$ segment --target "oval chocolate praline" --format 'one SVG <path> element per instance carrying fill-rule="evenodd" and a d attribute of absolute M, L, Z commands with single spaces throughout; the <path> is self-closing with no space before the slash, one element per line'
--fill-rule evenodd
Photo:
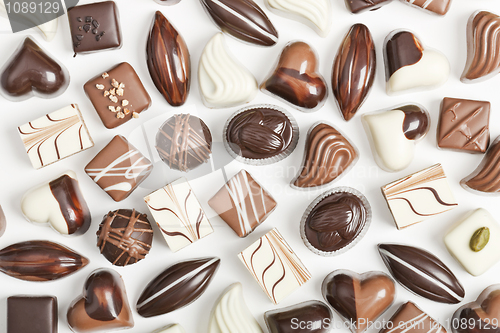
<path fill-rule="evenodd" d="M 293 143 L 297 141 L 295 137 L 294 129 L 292 123 L 287 115 L 276 109 L 264 106 L 259 106 L 242 111 L 232 118 L 226 128 L 226 139 L 231 149 L 235 154 L 244 158 L 259 160 L 277 156 L 292 148 Z"/>
<path fill-rule="evenodd" d="M 303 226 L 304 230 L 304 235 L 309 243 L 309 245 L 323 253 L 330 254 L 345 248 L 355 240 L 369 223 L 370 209 L 365 201 L 357 195 L 344 191 L 339 191 L 331 194 L 319 201 L 310 212 L 307 217 Z"/>

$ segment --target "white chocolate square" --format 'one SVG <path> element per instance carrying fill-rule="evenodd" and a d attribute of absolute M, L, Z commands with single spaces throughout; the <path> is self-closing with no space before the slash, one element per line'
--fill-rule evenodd
<path fill-rule="evenodd" d="M 76 104 L 72 104 L 18 127 L 18 130 L 30 160 L 35 169 L 39 169 L 45 166 L 89 148 L 93 147 L 94 144 Z"/>
<path fill-rule="evenodd" d="M 213 229 L 191 187 L 185 178 L 181 178 L 148 195 L 144 199 L 151 213 L 162 233 L 170 249 L 175 252 L 212 233 Z"/>
<path fill-rule="evenodd" d="M 444 238 L 444 242 L 449 251 L 462 265 L 471 275 L 478 276 L 484 273 L 500 260 L 500 225 L 494 219 L 490 213 L 486 209 L 479 208 L 469 213 L 450 230 Z M 475 231 L 483 227 L 489 228 L 490 233 L 490 237 L 488 242 L 484 248 L 478 252 L 474 252 L 470 247 L 471 238 Z"/>
<path fill-rule="evenodd" d="M 276 228 L 274 228 L 239 254 L 240 259 L 259 284 L 264 291 L 274 304 L 278 304 L 282 300 L 306 282 L 311 279 L 310 273 L 286 242 Z"/>
<path fill-rule="evenodd" d="M 426 220 L 436 215 L 443 213 L 452 209 L 458 205 L 449 186 L 444 170 L 439 163 L 431 167 L 415 173 L 382 187 L 382 191 L 385 197 L 398 229 L 401 229 Z"/>

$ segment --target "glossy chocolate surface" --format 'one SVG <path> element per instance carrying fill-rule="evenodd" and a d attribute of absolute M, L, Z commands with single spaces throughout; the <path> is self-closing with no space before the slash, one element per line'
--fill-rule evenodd
<path fill-rule="evenodd" d="M 115 201 L 121 201 L 125 199 L 149 176 L 152 171 L 153 167 L 152 163 L 124 137 L 117 134 L 85 167 L 85 171 L 94 181 L 99 186 Z"/>
<path fill-rule="evenodd" d="M 21 280 L 32 281 L 50 281 L 69 276 L 87 265 L 89 261 L 86 257 L 82 256 L 73 250 L 60 244 L 48 241 L 26 241 L 10 245 L 0 251 L 0 271 L 10 276 Z"/>
<path fill-rule="evenodd" d="M 83 290 L 83 294 L 74 300 L 71 304 L 67 312 L 67 319 L 70 327 L 73 331 L 78 333 L 93 332 L 108 332 L 114 329 L 132 328 L 134 324 L 123 281 L 120 275 L 113 270 L 101 268 L 94 271 L 87 279 Z"/>
<path fill-rule="evenodd" d="M 0 204 L 0 237 L 5 233 L 7 225 L 7 220 L 3 210 Z"/>
<path fill-rule="evenodd" d="M 338 270 L 329 274 L 322 283 L 322 292 L 325 299 L 347 323 L 353 333 L 359 333 L 363 332 L 367 329 L 370 322 L 373 322 L 389 308 L 393 303 L 396 293 L 394 281 L 388 276 L 381 272 L 373 271 L 360 274 L 347 270 Z"/>
<path fill-rule="evenodd" d="M 461 302 L 465 295 L 465 291 L 463 287 L 449 268 L 440 260 L 432 254 L 422 249 L 410 246 L 391 244 L 378 244 L 379 252 L 384 262 L 395 279 L 406 288 L 416 294 L 434 301 L 443 303 L 454 304 Z"/>
<path fill-rule="evenodd" d="M 318 301 L 308 301 L 284 308 L 270 311 L 267 311 L 264 315 L 265 320 L 270 333 L 326 333 L 331 332 L 330 326 L 333 322 L 333 315 L 331 310 L 325 303 Z M 307 323 L 306 326 L 298 327 L 296 323 Z"/>
<path fill-rule="evenodd" d="M 427 134 L 429 130 L 430 124 L 430 119 L 429 115 L 426 110 L 422 108 L 417 105 L 411 104 L 396 108 L 402 111 L 405 115 L 403 123 L 403 132 L 405 136 L 408 140 L 418 140 Z"/>
<path fill-rule="evenodd" d="M 418 7 L 439 15 L 445 15 L 448 11 L 450 7 L 452 0 L 401 0 L 415 7 Z"/>
<path fill-rule="evenodd" d="M 219 266 L 220 262 L 220 258 L 205 258 L 183 261 L 169 267 L 151 281 L 146 287 L 137 301 L 137 310 L 140 315 L 144 317 L 153 317 L 171 312 L 188 305 L 193 302 L 201 296 L 209 285 Z"/>
<path fill-rule="evenodd" d="M 0 72 L 0 94 L 9 100 L 16 101 L 21 101 L 29 98 L 33 96 L 44 98 L 53 98 L 62 94 L 68 87 L 70 80 L 69 73 L 63 64 L 54 59 L 29 37 L 26 37 L 11 57 L 3 67 Z"/>
<path fill-rule="evenodd" d="M 200 0 L 207 14 L 211 17 L 213 21 L 222 31 L 246 42 L 264 46 L 271 46 L 277 43 L 278 37 L 277 31 L 265 13 L 253 0 Z"/>
<path fill-rule="evenodd" d="M 490 142 L 489 120 L 490 116 L 490 102 L 482 101 L 453 98 L 444 98 L 441 104 L 439 123 L 437 129 L 437 143 L 440 148 L 450 149 L 474 153 L 482 153 L 486 152 Z"/>
<path fill-rule="evenodd" d="M 134 69 L 129 63 L 124 62 L 115 66 L 107 71 L 96 76 L 83 85 L 85 93 L 92 103 L 104 126 L 109 129 L 114 128 L 123 124 L 134 118 L 138 118 L 140 113 L 148 109 L 151 105 L 151 99 Z"/>
<path fill-rule="evenodd" d="M 487 11 L 478 11 L 473 13 L 468 22 L 467 29 L 467 62 L 463 73 L 460 79 L 464 82 L 487 79 L 494 76 L 500 72 L 500 41 L 499 37 L 500 31 L 500 16 Z"/>
<path fill-rule="evenodd" d="M 79 53 L 89 53 L 102 50 L 120 49 L 122 45 L 122 39 L 119 18 L 118 7 L 114 1 L 106 1 L 76 6 L 68 9 L 68 17 L 74 51 L 75 55 Z"/>
<path fill-rule="evenodd" d="M 292 183 L 292 185 L 301 188 L 312 188 L 324 185 L 334 181 L 352 166 L 358 158 L 358 153 L 356 149 L 347 138 L 330 125 L 325 123 L 319 123 L 310 130 L 306 142 L 305 155 L 300 173 Z"/>
<path fill-rule="evenodd" d="M 57 298 L 53 296 L 12 296 L 7 298 L 7 333 L 57 333 L 58 329 L 58 309 Z"/>
<path fill-rule="evenodd" d="M 412 302 L 408 301 L 402 305 L 398 309 L 384 327 L 379 333 L 428 333 L 432 332 L 439 333 L 447 333 L 446 329 L 435 320 L 419 308 Z"/>
<path fill-rule="evenodd" d="M 151 28 L 149 33 L 146 47 L 147 63 L 150 75 L 156 87 L 171 106 L 180 106 L 184 104 L 188 96 L 190 90 L 191 70 L 190 55 L 185 41 L 175 28 L 160 11 L 157 11 L 153 20 Z"/>
<path fill-rule="evenodd" d="M 462 180 L 461 185 L 470 189 L 488 194 L 493 194 L 497 195 L 500 194 L 500 137 L 497 137 L 486 152 L 486 154 L 481 162 L 472 174 Z"/>
<path fill-rule="evenodd" d="M 496 284 L 488 287 L 480 294 L 476 301 L 464 305 L 455 312 L 452 319 L 452 323 L 464 323 L 461 325 L 452 325 L 452 329 L 454 333 L 496 333 L 500 332 L 500 284 Z"/>
<path fill-rule="evenodd" d="M 186 172 L 195 168 L 206 162 L 210 159 L 212 144 L 212 138 L 211 133 L 207 125 L 198 117 L 188 114 L 177 114 L 170 118 L 160 127 L 156 136 L 156 149 L 162 160 L 166 164 L 172 169 L 178 170 Z"/>
<path fill-rule="evenodd" d="M 385 43 L 384 54 L 386 73 L 386 81 L 398 70 L 403 67 L 415 64 L 423 57 L 423 46 L 414 34 L 408 31 L 399 31 L 388 38 Z"/>
<path fill-rule="evenodd" d="M 231 119 L 227 127 L 226 134 L 227 142 L 234 153 L 245 158 L 252 159 L 263 159 L 276 156 L 288 150 L 294 138 L 294 133 L 291 121 L 285 114 L 278 110 L 266 107 L 255 107 L 239 113 Z"/>
<path fill-rule="evenodd" d="M 77 181 L 66 174 L 49 183 L 50 189 L 54 197 L 58 202 L 67 225 L 69 235 L 80 235 L 85 233 L 89 229 L 91 222 L 91 217 L 89 209 L 83 197 Z"/>
<path fill-rule="evenodd" d="M 119 209 L 106 215 L 100 225 L 97 234 L 98 238 L 97 245 L 104 257 L 114 265 L 119 266 L 124 266 L 133 264 L 145 258 L 151 248 L 153 237 L 153 231 L 146 215 L 129 209 Z"/>
<path fill-rule="evenodd" d="M 356 24 L 352 26 L 339 47 L 333 66 L 332 73 L 332 89 L 343 118 L 347 121 L 351 119 L 359 109 L 366 99 L 374 81 L 376 66 L 376 55 L 374 43 L 369 29 L 364 24 Z"/>
<path fill-rule="evenodd" d="M 358 13 L 366 11 L 373 11 L 378 9 L 384 5 L 392 1 L 393 0 L 345 0 L 345 3 L 348 9 L 353 13 Z"/>
<path fill-rule="evenodd" d="M 359 197 L 351 193 L 345 192 L 338 192 L 330 195 L 321 200 L 311 211 L 308 216 L 304 225 L 306 238 L 313 247 L 324 252 L 333 252 L 343 248 L 352 242 L 361 232 L 366 225 L 367 221 L 367 208 Z"/>
<path fill-rule="evenodd" d="M 268 92 L 305 111 L 312 111 L 322 107 L 328 94 L 326 82 L 318 71 L 319 61 L 316 51 L 312 49 L 310 45 L 304 42 L 293 42 L 286 45 L 281 54 L 277 64 L 274 70 L 268 78 L 261 84 L 260 89 Z"/>

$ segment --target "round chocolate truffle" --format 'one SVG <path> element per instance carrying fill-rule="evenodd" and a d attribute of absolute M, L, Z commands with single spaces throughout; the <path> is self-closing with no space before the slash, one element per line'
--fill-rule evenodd
<path fill-rule="evenodd" d="M 160 127 L 156 137 L 156 148 L 161 158 L 170 168 L 186 172 L 193 169 L 206 162 L 210 159 L 212 144 L 212 138 L 211 133 L 207 125 L 198 117 L 188 114 L 178 114 L 170 118 Z"/>
<path fill-rule="evenodd" d="M 284 110 L 275 106 L 269 105 L 259 105 L 246 108 L 241 110 L 232 116 L 226 124 L 224 136 L 226 148 L 231 155 L 238 160 L 250 164 L 268 164 L 276 162 L 285 158 L 292 152 L 296 145 L 298 140 L 298 128 L 294 119 Z"/>
<path fill-rule="evenodd" d="M 364 235 L 371 221 L 371 208 L 367 200 L 361 193 L 354 189 L 347 187 L 340 187 L 327 192 L 315 199 L 307 209 L 301 221 L 301 232 L 302 238 L 306 246 L 313 252 L 319 255 L 326 256 L 337 255 L 346 251 L 356 244 Z"/>
<path fill-rule="evenodd" d="M 129 209 L 119 209 L 106 215 L 101 223 L 97 232 L 98 239 L 97 244 L 101 252 L 108 261 L 117 266 L 124 266 L 133 264 L 145 258 L 151 248 L 153 237 L 153 231 L 146 215 Z"/>

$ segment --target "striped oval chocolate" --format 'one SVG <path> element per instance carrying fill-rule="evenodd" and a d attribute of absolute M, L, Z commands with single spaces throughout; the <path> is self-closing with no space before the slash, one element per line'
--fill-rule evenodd
<path fill-rule="evenodd" d="M 393 244 L 378 244 L 379 252 L 385 264 L 395 279 L 406 288 L 416 294 L 434 301 L 444 303 L 455 304 L 461 302 L 465 295 L 465 290 L 453 273 L 443 262 L 432 254 L 422 249 L 409 246 Z"/>
<path fill-rule="evenodd" d="M 278 40 L 278 32 L 262 9 L 252 0 L 200 0 L 207 13 L 218 27 L 224 32 L 246 42 L 263 46 L 271 46 L 276 44 Z"/>
<path fill-rule="evenodd" d="M 220 263 L 220 259 L 215 257 L 210 258 L 206 258 L 183 261 L 173 265 L 166 269 L 149 283 L 141 294 L 137 303 L 137 310 L 140 315 L 144 317 L 151 317 L 168 313 L 188 305 L 200 297 L 207 288 L 216 272 Z"/>
<path fill-rule="evenodd" d="M 34 281 L 49 281 L 59 279 L 74 273 L 88 264 L 89 260 L 71 249 L 60 244 L 47 241 L 25 241 L 8 246 L 0 251 L 0 271 L 10 276 L 21 280 Z"/>

